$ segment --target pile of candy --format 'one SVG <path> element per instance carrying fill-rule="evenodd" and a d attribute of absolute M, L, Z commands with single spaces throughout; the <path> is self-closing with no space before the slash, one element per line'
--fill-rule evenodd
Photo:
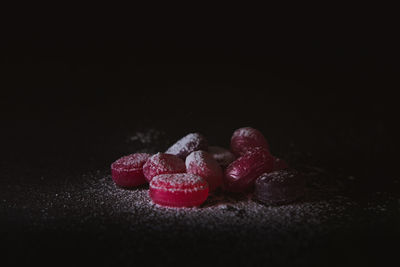
<path fill-rule="evenodd" d="M 260 131 L 250 127 L 246 127 L 235 130 L 231 139 L 231 150 L 215 146 L 208 146 L 207 140 L 200 133 L 191 133 L 179 140 L 163 153 L 159 153 L 152 155 L 144 153 L 135 153 L 121 158 L 112 163 L 111 168 L 113 181 L 119 186 L 125 188 L 132 188 L 146 183 L 150 184 L 149 195 L 154 203 L 165 206 L 178 207 L 188 207 L 199 206 L 206 201 L 209 194 L 219 188 L 226 191 L 241 193 L 254 192 L 254 198 L 263 203 L 270 205 L 282 204 L 294 201 L 304 194 L 305 183 L 303 177 L 297 172 L 289 168 L 285 161 L 271 155 L 268 143 Z"/>

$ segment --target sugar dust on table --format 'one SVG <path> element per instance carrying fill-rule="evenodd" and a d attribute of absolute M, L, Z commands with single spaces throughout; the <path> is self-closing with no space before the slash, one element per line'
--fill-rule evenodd
<path fill-rule="evenodd" d="M 253 193 L 253 198 L 266 205 L 278 205 L 293 202 L 300 198 L 305 193 L 305 184 L 303 176 L 295 170 L 290 168 L 285 161 L 274 156 L 270 152 L 268 143 L 264 136 L 259 130 L 249 127 L 244 127 L 235 130 L 231 138 L 230 149 L 217 146 L 209 146 L 206 138 L 199 133 L 190 133 L 183 137 L 171 146 L 164 152 L 159 152 L 153 155 L 145 153 L 136 153 L 122 157 L 111 164 L 112 178 L 116 185 L 123 188 L 132 188 L 149 183 L 149 196 L 154 203 L 164 206 L 177 207 L 200 207 L 216 189 L 239 194 Z"/>

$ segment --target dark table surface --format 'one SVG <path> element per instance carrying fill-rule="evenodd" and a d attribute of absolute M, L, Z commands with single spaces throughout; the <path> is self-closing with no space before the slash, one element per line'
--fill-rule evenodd
<path fill-rule="evenodd" d="M 384 118 L 380 99 L 360 99 L 358 94 L 331 90 L 320 91 L 247 68 L 232 66 L 207 66 L 207 73 L 218 72 L 238 80 L 236 86 L 209 81 L 194 81 L 163 87 L 137 85 L 132 88 L 111 88 L 109 83 L 93 85 L 84 91 L 79 90 L 87 79 L 74 72 L 70 82 L 76 78 L 79 83 L 52 90 L 33 89 L 17 102 L 4 103 L 4 110 L 0 190 L 2 251 L 3 257 L 11 264 L 29 264 L 33 262 L 55 264 L 104 263 L 108 264 L 133 265 L 138 262 L 165 264 L 186 262 L 195 265 L 237 263 L 244 265 L 255 265 L 266 262 L 281 265 L 379 265 L 396 258 L 396 244 L 400 236 L 400 210 L 399 179 L 394 175 L 390 157 L 392 138 L 389 128 L 388 117 Z M 198 131 L 207 136 L 210 143 L 228 147 L 233 130 L 243 126 L 252 126 L 261 130 L 270 142 L 272 152 L 286 159 L 291 165 L 308 173 L 321 190 L 310 190 L 309 196 L 299 203 L 280 207 L 264 207 L 245 198 L 219 194 L 199 210 L 186 211 L 164 210 L 149 204 L 145 187 L 130 191 L 119 189 L 112 184 L 109 174 L 109 164 L 119 157 L 136 151 L 161 152 L 173 142 L 188 132 Z M 117 79 L 119 74 L 90 69 L 96 77 L 108 75 L 107 79 Z M 184 68 L 171 67 L 166 72 L 185 72 Z M 167 66 L 152 66 L 161 74 Z M 138 133 L 144 135 L 147 139 L 138 139 Z M 39 65 L 46 69 L 54 66 Z M 188 72 L 200 70 L 198 66 Z"/>
<path fill-rule="evenodd" d="M 297 21 L 286 28 L 282 25 L 242 28 L 214 28 L 210 36 L 192 28 L 174 34 L 163 21 L 155 31 L 141 27 L 142 32 L 121 27 L 87 27 L 80 25 L 74 30 L 51 23 L 35 26 L 32 21 L 2 37 L 1 50 L 7 52 L 1 57 L 0 127 L 0 218 L 1 260 L 12 265 L 93 265 L 100 264 L 130 266 L 144 263 L 161 265 L 179 263 L 190 265 L 258 265 L 380 266 L 397 259 L 397 244 L 400 237 L 400 184 L 398 175 L 395 127 L 397 122 L 397 99 L 391 94 L 398 79 L 398 67 L 389 63 L 398 52 L 393 33 L 386 27 L 352 27 L 347 24 L 341 29 L 316 25 L 316 31 L 307 33 Z M 232 131 L 242 126 L 252 126 L 262 131 L 270 143 L 272 153 L 285 159 L 292 166 L 307 174 L 309 193 L 298 203 L 275 207 L 264 206 L 244 196 L 232 196 L 220 192 L 210 198 L 202 208 L 183 211 L 151 206 L 145 186 L 129 191 L 114 187 L 110 177 L 110 164 L 121 156 L 138 151 L 162 152 L 173 142 L 189 132 L 202 132 L 212 144 L 228 147 Z"/>

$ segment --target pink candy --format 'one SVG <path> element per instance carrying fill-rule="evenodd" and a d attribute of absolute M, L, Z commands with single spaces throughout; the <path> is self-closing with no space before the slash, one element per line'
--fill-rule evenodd
<path fill-rule="evenodd" d="M 223 174 L 222 170 L 217 161 L 215 161 L 211 155 L 204 151 L 195 151 L 190 154 L 186 159 L 185 163 L 186 165 L 187 173 L 194 174 L 202 177 L 208 182 L 209 186 L 209 190 L 212 191 L 219 187 L 222 183 L 223 178 Z"/>
<path fill-rule="evenodd" d="M 207 182 L 201 177 L 197 175 L 184 173 L 186 174 L 164 174 L 156 176 L 151 180 L 149 195 L 153 202 L 160 205 L 174 207 L 188 207 L 199 206 L 204 203 L 208 196 L 208 190 L 209 190 Z"/>
<path fill-rule="evenodd" d="M 165 174 L 184 173 L 186 169 L 184 161 L 176 156 L 168 154 L 162 153 L 157 153 L 149 158 L 143 166 L 143 173 L 147 180 L 147 181 L 151 181 L 153 177 L 161 174 Z"/>
<path fill-rule="evenodd" d="M 206 139 L 200 133 L 190 133 L 179 140 L 164 153 L 158 153 L 154 155 L 143 153 L 137 153 L 120 158 L 111 165 L 112 178 L 117 185 L 123 187 L 134 187 L 149 182 L 150 186 L 149 195 L 154 203 L 165 206 L 178 207 L 193 207 L 202 205 L 207 199 L 209 192 L 221 187 L 225 190 L 233 192 L 249 192 L 254 186 L 257 179 L 255 196 L 258 201 L 268 204 L 282 203 L 286 201 L 292 201 L 302 194 L 302 180 L 293 178 L 299 177 L 293 171 L 288 169 L 287 162 L 271 155 L 268 143 L 260 131 L 249 127 L 236 129 L 231 138 L 231 151 L 222 147 L 212 146 L 208 147 Z"/>
<path fill-rule="evenodd" d="M 112 178 L 115 183 L 119 186 L 124 187 L 134 187 L 143 184 L 147 182 L 146 178 L 144 176 L 142 167 L 151 155 L 144 153 L 135 153 L 121 158 L 115 161 L 111 166 Z"/>
<path fill-rule="evenodd" d="M 228 166 L 225 172 L 225 189 L 229 191 L 238 192 L 244 192 L 251 188 L 254 183 L 255 179 L 264 173 L 273 171 L 274 165 L 274 159 L 272 155 L 267 150 L 263 148 L 257 147 L 250 150 L 233 162 Z"/>
<path fill-rule="evenodd" d="M 231 139 L 231 149 L 236 156 L 240 156 L 243 155 L 249 150 L 256 147 L 261 147 L 266 149 L 269 150 L 269 146 L 265 138 L 260 131 L 250 127 L 246 127 L 235 130 Z"/>

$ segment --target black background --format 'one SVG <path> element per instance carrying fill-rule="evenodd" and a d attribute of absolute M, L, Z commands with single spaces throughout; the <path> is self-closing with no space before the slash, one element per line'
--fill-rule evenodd
<path fill-rule="evenodd" d="M 395 108 L 397 104 L 393 92 L 397 88 L 398 56 L 395 27 L 390 15 L 382 19 L 374 13 L 368 13 L 363 19 L 352 13 L 345 17 L 327 18 L 321 12 L 318 18 L 310 18 L 306 15 L 271 18 L 270 13 L 261 15 L 235 13 L 232 18 L 217 16 L 217 21 L 211 21 L 208 16 L 193 17 L 189 12 L 183 19 L 174 16 L 138 18 L 133 16 L 103 14 L 78 21 L 74 16 L 60 19 L 55 12 L 50 18 L 14 19 L 3 25 L 1 48 L 1 92 L 2 142 L 3 184 L 27 185 L 40 183 L 25 173 L 24 169 L 34 168 L 35 174 L 59 173 L 74 175 L 98 169 L 105 170 L 110 162 L 128 151 L 101 150 L 93 140 L 101 136 L 106 144 L 126 132 L 147 127 L 165 130 L 172 140 L 190 131 L 199 131 L 209 136 L 212 143 L 227 145 L 232 130 L 244 126 L 252 126 L 263 130 L 277 154 L 295 149 L 310 154 L 318 165 L 333 172 L 345 173 L 357 178 L 356 192 L 361 194 L 373 190 L 394 191 L 393 183 L 397 177 L 395 157 L 395 138 L 393 130 L 397 123 Z M 52 175 L 50 183 L 57 183 L 57 175 Z M 96 160 L 86 160 L 96 154 Z"/>

